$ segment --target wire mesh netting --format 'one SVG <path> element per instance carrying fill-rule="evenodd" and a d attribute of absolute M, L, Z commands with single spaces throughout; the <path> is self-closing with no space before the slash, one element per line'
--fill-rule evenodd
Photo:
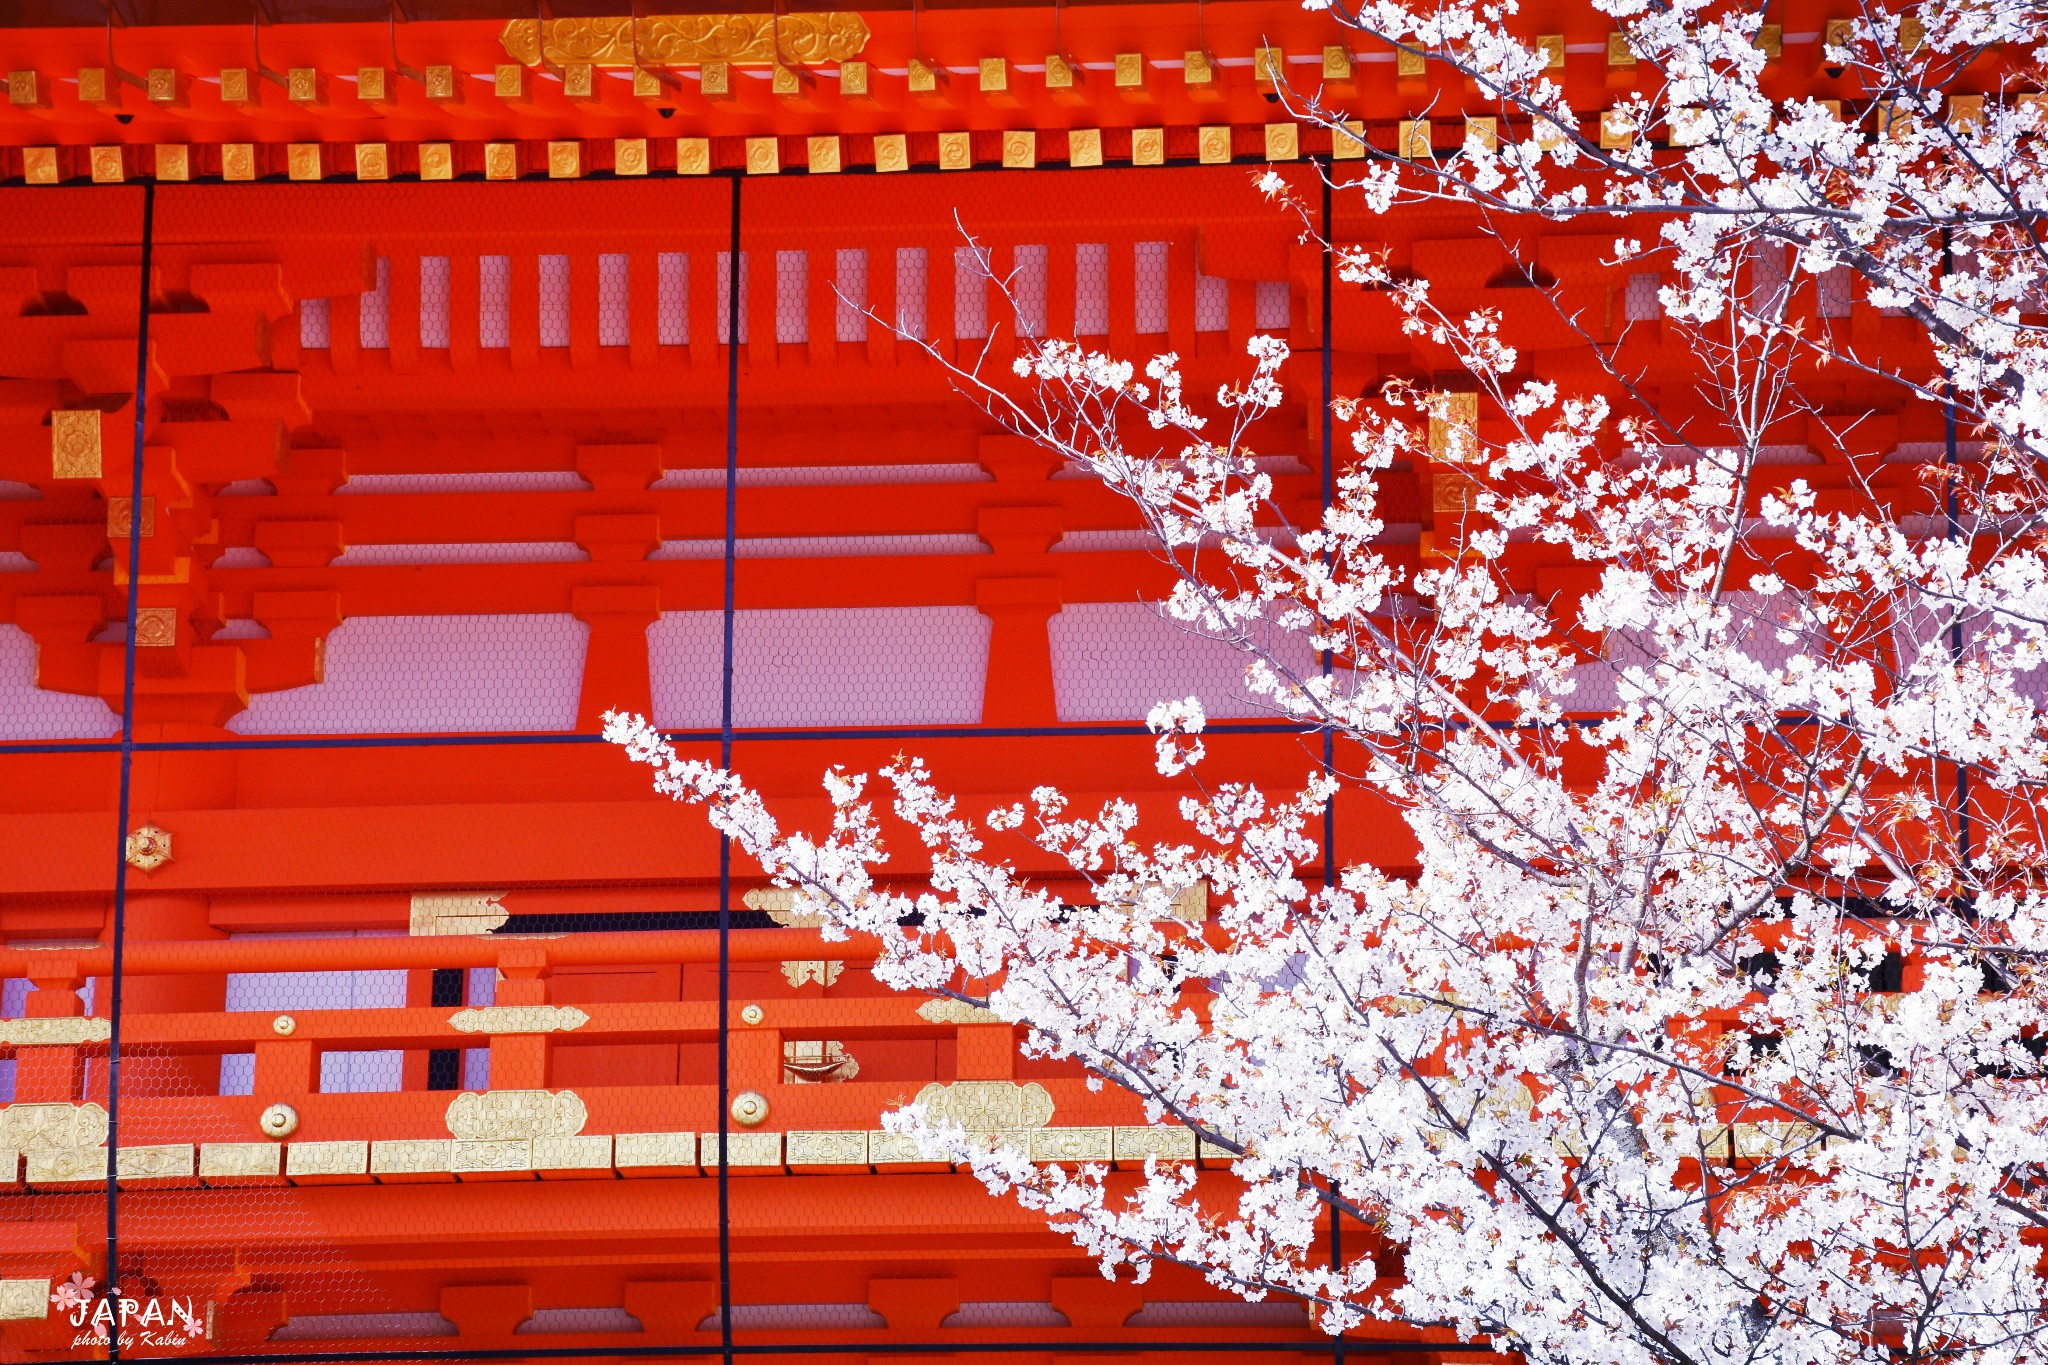
<path fill-rule="evenodd" d="M 1324 282 L 1236 167 L 944 177 L 909 195 L 881 180 L 190 185 L 33 193 L 32 294 L 0 330 L 0 387 L 40 416 L 0 496 L 0 802 L 34 838 L 0 853 L 0 1079 L 15 1170 L 0 1198 L 0 1355 L 385 1358 L 627 1353 L 1198 1350 L 1283 1359 L 1331 1350 L 1299 1305 L 1243 1303 L 1169 1266 L 1144 1285 L 1106 1282 L 1064 1236 L 882 1130 L 882 1115 L 932 1087 L 999 1086 L 1025 1106 L 1009 1136 L 1041 1160 L 1132 1162 L 1181 1150 L 1128 1095 L 1092 1092 L 1077 1066 L 1022 1057 L 1009 1028 L 928 1011 L 781 920 L 783 900 L 596 735 L 609 708 L 650 713 L 691 756 L 732 763 L 792 826 L 824 824 L 823 769 L 872 769 L 912 747 L 975 809 L 1007 804 L 1041 783 L 1134 799 L 1164 834 L 1180 824 L 1139 722 L 1153 701 L 1198 690 L 1225 722 L 1212 747 L 1218 773 L 1291 787 L 1320 751 L 1245 695 L 1231 659 L 1157 615 L 1164 577 L 1127 505 L 1002 432 L 960 389 L 1038 336 L 1081 335 L 1133 356 L 1176 350 L 1198 390 L 1234 376 L 1256 329 L 1316 350 Z M 1314 511 L 1326 452 L 1311 358 L 1303 392 L 1259 433 L 1287 505 Z M 66 472 L 89 438 L 98 466 Z"/>

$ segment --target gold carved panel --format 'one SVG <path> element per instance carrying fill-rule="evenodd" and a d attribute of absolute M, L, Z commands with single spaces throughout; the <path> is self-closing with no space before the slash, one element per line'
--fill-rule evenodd
<path fill-rule="evenodd" d="M 614 1163 L 622 1173 L 660 1174 L 693 1171 L 697 1169 L 697 1135 L 692 1132 L 630 1133 L 616 1135 Z"/>
<path fill-rule="evenodd" d="M 1112 1155 L 1115 1160 L 1141 1162 L 1148 1157 L 1164 1160 L 1193 1160 L 1196 1156 L 1196 1136 L 1193 1130 L 1184 1126 L 1152 1126 L 1115 1127 L 1112 1133 Z"/>
<path fill-rule="evenodd" d="M 612 1138 L 608 1135 L 574 1135 L 536 1138 L 532 1143 L 532 1166 L 541 1171 L 610 1170 L 613 1160 Z"/>
<path fill-rule="evenodd" d="M 749 1131 L 727 1131 L 725 1139 L 731 1167 L 778 1167 L 782 1165 L 782 1134 L 775 1132 Z M 719 1134 L 715 1132 L 699 1134 L 700 1163 L 707 1169 L 714 1168 L 719 1164 Z"/>
<path fill-rule="evenodd" d="M 27 1151 L 26 1156 L 26 1181 L 32 1185 L 104 1182 L 106 1175 L 106 1151 L 104 1146 L 90 1147 L 82 1146 L 65 1148 L 53 1147 Z"/>
<path fill-rule="evenodd" d="M 455 1172 L 461 1174 L 482 1174 L 498 1172 L 524 1172 L 533 1170 L 533 1141 L 529 1139 L 491 1139 L 487 1140 L 458 1140 L 453 1143 L 452 1167 Z"/>
<path fill-rule="evenodd" d="M 1112 1157 L 1112 1130 L 1107 1127 L 1050 1127 L 1030 1130 L 1030 1153 L 1032 1160 L 1042 1162 L 1109 1162 Z"/>
<path fill-rule="evenodd" d="M 394 1178 L 428 1176 L 452 1172 L 452 1141 L 447 1139 L 378 1140 L 372 1144 L 370 1170 L 373 1176 Z"/>
<path fill-rule="evenodd" d="M 107 1110 L 96 1104 L 88 1102 L 83 1104 L 53 1103 L 17 1103 L 0 1110 L 0 1146 L 27 1152 L 43 1150 L 99 1147 L 106 1143 L 109 1131 Z"/>
<path fill-rule="evenodd" d="M 527 1005 L 523 1006 L 494 1006 L 467 1008 L 454 1013 L 449 1020 L 450 1026 L 458 1032 L 487 1035 L 544 1033 L 575 1030 L 588 1022 L 589 1016 L 578 1008 L 566 1006 Z"/>
<path fill-rule="evenodd" d="M 411 897 L 409 933 L 416 937 L 484 934 L 497 929 L 507 921 L 510 913 L 499 902 L 508 892 L 480 890 L 454 892 L 416 893 Z"/>
<path fill-rule="evenodd" d="M 14 1279 L 0 1280 L 0 1321 L 40 1321 L 47 1318 L 50 1306 L 50 1279 Z"/>
<path fill-rule="evenodd" d="M 446 1114 L 447 1125 L 456 1138 L 467 1141 L 488 1141 L 565 1136 L 579 1134 L 588 1118 L 584 1103 L 573 1091 L 505 1090 L 461 1093 L 450 1105 Z"/>
<path fill-rule="evenodd" d="M 294 1179 L 363 1177 L 368 1175 L 369 1145 L 367 1140 L 293 1142 L 287 1149 L 286 1175 Z"/>
<path fill-rule="evenodd" d="M 787 1164 L 793 1167 L 811 1165 L 866 1165 L 868 1161 L 868 1133 L 863 1130 L 846 1131 L 791 1131 L 786 1136 Z"/>
<path fill-rule="evenodd" d="M 52 477 L 58 479 L 100 478 L 102 472 L 102 413 L 97 410 L 53 410 L 51 419 Z"/>
<path fill-rule="evenodd" d="M 25 1018 L 0 1021 L 0 1044 L 11 1046 L 73 1046 L 88 1043 L 109 1041 L 111 1024 L 107 1018 L 69 1017 Z"/>
<path fill-rule="evenodd" d="M 971 1131 L 1028 1129 L 1046 1126 L 1053 1115 L 1054 1105 L 1049 1093 L 1038 1082 L 1019 1084 L 1007 1081 L 959 1081 L 949 1084 L 933 1083 L 924 1087 L 915 1098 L 934 1124 L 952 1123 Z"/>
<path fill-rule="evenodd" d="M 501 44 L 509 57 L 526 65 L 586 63 L 607 67 L 688 65 L 712 61 L 805 65 L 856 58 L 865 46 L 870 30 L 857 12 L 646 15 L 636 21 L 625 16 L 511 20 L 501 32 Z"/>
<path fill-rule="evenodd" d="M 202 1179 L 278 1177 L 281 1173 L 283 1147 L 275 1143 L 246 1143 L 224 1142 L 202 1144 L 199 1153 L 199 1174 Z"/>
<path fill-rule="evenodd" d="M 194 1174 L 194 1149 L 189 1143 L 118 1147 L 116 1155 L 116 1178 L 123 1180 L 191 1179 Z"/>

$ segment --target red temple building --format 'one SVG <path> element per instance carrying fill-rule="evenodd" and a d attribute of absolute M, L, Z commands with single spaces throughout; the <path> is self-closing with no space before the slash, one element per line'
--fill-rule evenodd
<path fill-rule="evenodd" d="M 1009 1025 L 881 987 L 850 946 L 778 922 L 782 901 L 596 733 L 607 708 L 647 711 L 691 753 L 730 758 L 794 826 L 823 817 L 819 773 L 913 749 L 977 809 L 1047 783 L 1177 819 L 1140 720 L 1161 696 L 1203 695 L 1218 769 L 1278 786 L 1299 781 L 1319 746 L 1243 696 L 1238 662 L 1155 615 L 1167 579 L 1125 502 L 992 423 L 940 363 L 1009 362 L 1023 333 L 1069 334 L 1132 357 L 1177 351 L 1197 393 L 1240 374 L 1254 333 L 1290 339 L 1289 401 L 1256 438 L 1283 505 L 1313 519 L 1334 460 L 1325 401 L 1402 377 L 1459 387 L 1446 353 L 1402 333 L 1386 296 L 1331 282 L 1326 256 L 1252 181 L 1276 169 L 1334 241 L 1382 244 L 1453 307 L 1497 306 L 1539 374 L 1592 382 L 1582 342 L 1503 272 L 1502 250 L 1449 208 L 1373 218 L 1339 188 L 1358 151 L 1300 117 L 1296 92 L 1324 91 L 1382 152 L 1450 156 L 1487 109 L 1464 83 L 1282 0 L 580 18 L 461 0 L 444 16 L 296 0 L 95 11 L 35 0 L 0 54 L 0 938 L 0 1355 L 91 1357 L 55 1295 L 77 1275 L 187 1308 L 198 1329 L 121 1355 L 698 1353 L 738 1349 L 1163 1359 L 1195 1348 L 1287 1360 L 1332 1349 L 1298 1304 L 1241 1304 L 1177 1268 L 1114 1284 L 1042 1221 L 882 1132 L 882 1114 L 919 1095 L 1049 1161 L 1190 1159 L 1225 1197 L 1230 1164 L 1073 1067 L 1023 1058 Z M 1544 236 L 1535 258 L 1649 383 L 1681 391 L 1691 359 L 1655 326 L 1657 276 L 1610 269 L 1611 236 L 1588 224 Z M 1525 13 L 1582 109 L 1599 111 L 1637 78 L 1589 7 L 1540 0 Z M 1939 410 L 1903 410 L 1879 381 L 1835 372 L 1806 383 L 1821 412 L 1885 410 L 1856 437 L 1894 450 L 1900 490 L 1942 438 Z M 1773 80 L 1859 106 L 1863 94 L 1818 68 L 1827 3 L 1778 0 Z M 1461 485 L 1425 465 L 1389 476 L 1388 541 L 1419 565 Z M 1798 300 L 1902 365 L 1926 359 L 1923 339 L 1846 286 Z M 1402 867 L 1402 826 L 1351 795 L 1336 813 L 1334 859 Z M 1851 496 L 1825 415 L 1784 433 L 1785 471 Z M 1354 1358 L 1456 1352 L 1456 1343 L 1378 1333 L 1345 1345 Z M 1517 546 L 1529 591 L 1580 592 L 1573 566 Z"/>

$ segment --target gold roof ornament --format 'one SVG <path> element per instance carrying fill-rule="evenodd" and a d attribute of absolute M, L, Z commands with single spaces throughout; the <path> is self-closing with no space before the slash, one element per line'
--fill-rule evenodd
<path fill-rule="evenodd" d="M 870 34 L 859 12 L 827 12 L 780 14 L 765 13 L 644 16 L 636 20 L 623 16 L 511 20 L 501 32 L 501 45 L 512 60 L 528 66 L 579 64 L 611 67 L 668 66 L 720 61 L 747 64 L 811 64 L 857 58 Z"/>

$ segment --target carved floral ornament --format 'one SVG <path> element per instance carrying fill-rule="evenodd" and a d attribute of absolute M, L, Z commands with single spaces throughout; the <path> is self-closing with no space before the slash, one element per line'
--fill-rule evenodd
<path fill-rule="evenodd" d="M 932 1083 L 924 1087 L 915 1098 L 934 1124 L 954 1123 L 971 1132 L 1041 1128 L 1049 1123 L 1054 1111 L 1054 1102 L 1044 1087 L 1036 1082 L 1021 1084 L 1005 1081 L 960 1081 L 949 1084 Z"/>
<path fill-rule="evenodd" d="M 466 1008 L 450 1016 L 449 1026 L 459 1032 L 493 1035 L 508 1034 L 531 1034 L 575 1030 L 588 1021 L 589 1016 L 583 1011 L 572 1006 L 517 1005 Z"/>
<path fill-rule="evenodd" d="M 96 1103 L 74 1104 L 63 1103 L 17 1103 L 0 1110 L 0 1147 L 23 1151 L 93 1148 L 103 1146 L 108 1138 L 109 1122 L 107 1111 Z"/>
<path fill-rule="evenodd" d="M 501 33 L 501 43 L 509 57 L 523 64 L 586 64 L 611 67 L 673 66 L 709 62 L 804 65 L 857 58 L 870 35 L 865 21 L 857 12 L 778 14 L 649 15 L 636 20 L 624 16 L 512 20 Z"/>
<path fill-rule="evenodd" d="M 451 1103 L 446 1114 L 447 1125 L 456 1139 L 471 1141 L 512 1140 L 572 1136 L 580 1133 L 588 1118 L 585 1104 L 573 1091 L 550 1092 L 543 1090 L 505 1090 L 484 1092 L 464 1092 Z"/>

